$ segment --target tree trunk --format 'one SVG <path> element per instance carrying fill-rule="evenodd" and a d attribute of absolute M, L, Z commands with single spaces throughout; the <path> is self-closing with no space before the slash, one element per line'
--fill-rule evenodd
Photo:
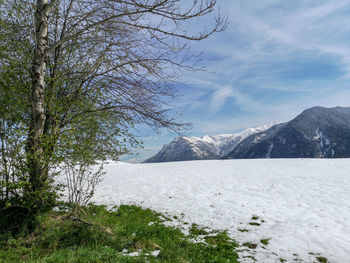
<path fill-rule="evenodd" d="M 36 4 L 35 21 L 35 46 L 32 70 L 32 91 L 31 95 L 32 111 L 32 121 L 29 133 L 28 142 L 28 161 L 30 181 L 30 186 L 32 191 L 43 190 L 43 188 L 47 179 L 47 174 L 45 162 L 43 137 L 46 117 L 45 112 L 44 93 L 45 95 L 45 81 L 47 62 L 48 38 L 48 19 L 50 11 L 48 0 L 37 0 Z"/>
<path fill-rule="evenodd" d="M 1 147 L 1 152 L 4 169 L 3 174 L 4 172 L 3 180 L 4 178 L 5 184 L 5 199 L 7 200 L 9 196 L 9 172 L 8 168 L 6 155 L 5 148 L 5 138 L 4 140 L 5 134 L 5 126 L 4 122 L 1 121 L 0 124 L 0 129 Z M 3 200 L 3 184 L 1 187 L 2 197 Z"/>

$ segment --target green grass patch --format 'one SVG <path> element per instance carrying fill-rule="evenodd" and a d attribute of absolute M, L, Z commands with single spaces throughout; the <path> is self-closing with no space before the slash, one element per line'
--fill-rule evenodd
<path fill-rule="evenodd" d="M 317 257 L 315 258 L 319 261 L 317 262 L 326 263 L 328 262 L 328 259 L 324 257 Z"/>
<path fill-rule="evenodd" d="M 266 246 L 269 244 L 269 240 L 271 239 L 261 239 L 260 242 L 261 243 Z"/>
<path fill-rule="evenodd" d="M 259 226 L 262 224 L 255 222 L 249 222 L 249 225 L 255 226 Z"/>
<path fill-rule="evenodd" d="M 190 235 L 195 237 L 196 236 L 207 235 L 210 233 L 203 228 L 201 228 L 196 224 L 192 224 L 192 226 L 190 230 Z"/>
<path fill-rule="evenodd" d="M 0 262 L 56 263 L 105 262 L 205 262 L 238 262 L 238 256 L 236 250 L 238 246 L 225 232 L 209 232 L 193 224 L 188 236 L 182 233 L 179 229 L 168 227 L 163 224 L 165 217 L 153 211 L 135 206 L 121 206 L 115 211 L 109 211 L 103 206 L 91 205 L 82 209 L 82 215 L 79 219 L 70 217 L 64 212 L 52 212 L 39 218 L 39 226 L 32 232 L 28 233 L 23 231 L 16 237 L 4 234 L 0 236 Z M 192 242 L 197 238 L 201 238 L 204 242 Z M 157 257 L 151 254 L 157 250 Z M 136 256 L 130 256 L 129 253 L 136 253 Z"/>

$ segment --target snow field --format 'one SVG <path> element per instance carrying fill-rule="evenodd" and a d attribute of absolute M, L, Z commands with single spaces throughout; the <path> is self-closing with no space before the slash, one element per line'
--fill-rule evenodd
<path fill-rule="evenodd" d="M 227 230 L 230 235 L 240 243 L 250 242 L 258 245 L 255 249 L 241 248 L 241 262 L 253 262 L 252 258 L 242 258 L 246 256 L 253 256 L 259 263 L 280 262 L 280 257 L 290 262 L 317 262 L 315 258 L 319 255 L 325 257 L 332 263 L 350 263 L 350 159 L 265 159 L 263 160 L 224 160 L 142 164 L 111 163 L 105 166 L 106 175 L 104 180 L 99 186 L 93 201 L 111 206 L 123 204 L 137 204 L 170 215 L 177 215 L 183 222 L 194 223 L 214 229 Z M 261 244 L 261 239 L 268 239 L 268 245 Z"/>

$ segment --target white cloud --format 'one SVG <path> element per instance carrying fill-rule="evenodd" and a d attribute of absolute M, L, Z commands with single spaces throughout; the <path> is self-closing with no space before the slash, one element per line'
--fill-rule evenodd
<path fill-rule="evenodd" d="M 232 88 L 228 86 L 224 86 L 226 87 L 219 88 L 215 93 L 214 91 L 214 95 L 213 95 L 210 107 L 210 111 L 212 112 L 216 112 L 220 110 L 224 104 L 227 98 L 232 96 Z"/>
<path fill-rule="evenodd" d="M 349 1 L 332 1 L 331 3 L 321 4 L 300 1 L 296 1 L 294 9 L 281 8 L 276 10 L 269 11 L 271 3 L 278 3 L 278 1 L 253 1 L 250 5 L 246 2 L 228 0 L 222 2 L 222 9 L 230 13 L 231 24 L 226 32 L 216 35 L 204 45 L 198 44 L 198 47 L 206 51 L 216 53 L 227 57 L 227 59 L 213 63 L 213 67 L 214 71 L 226 74 L 235 67 L 231 74 L 235 74 L 239 71 L 249 70 L 250 67 L 259 63 L 268 63 L 269 59 L 274 56 L 292 56 L 294 52 L 301 51 L 312 51 L 320 53 L 327 53 L 332 54 L 338 57 L 350 66 L 349 49 L 342 45 L 338 38 L 342 34 L 349 34 L 350 18 L 344 16 L 342 20 L 338 20 L 340 15 L 333 14 L 346 7 L 349 8 Z M 336 19 L 336 23 L 332 22 Z"/>
<path fill-rule="evenodd" d="M 350 2 L 342 0 L 329 2 L 325 1 L 312 2 L 308 1 L 295 1 L 287 7 L 276 7 L 276 4 L 286 3 L 282 1 L 252 1 L 246 2 L 227 0 L 219 3 L 225 11 L 230 14 L 231 25 L 226 32 L 216 35 L 204 45 L 197 46 L 209 52 L 216 53 L 220 57 L 227 57 L 213 62 L 208 61 L 209 69 L 218 73 L 214 76 L 209 74 L 193 74 L 191 80 L 205 82 L 202 88 L 214 90 L 209 109 L 213 112 L 218 112 L 229 98 L 234 99 L 235 103 L 245 108 L 247 103 L 259 109 L 259 104 L 254 97 L 249 97 L 254 94 L 242 92 L 243 84 L 254 86 L 255 91 L 266 89 L 284 91 L 312 92 L 314 88 L 313 83 L 295 83 L 294 86 L 282 83 L 279 78 L 282 69 L 278 67 L 278 63 L 282 64 L 297 59 L 296 54 L 303 56 L 302 52 L 307 52 L 315 57 L 333 56 L 335 62 L 347 75 L 343 75 L 342 79 L 350 76 L 350 49 L 341 38 L 350 33 L 349 29 L 350 19 L 343 14 L 337 14 L 346 8 L 350 9 Z M 290 64 L 284 71 L 293 70 L 294 65 Z"/>

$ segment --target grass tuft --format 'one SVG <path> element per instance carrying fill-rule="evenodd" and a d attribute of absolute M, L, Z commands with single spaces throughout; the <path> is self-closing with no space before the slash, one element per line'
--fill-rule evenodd
<path fill-rule="evenodd" d="M 315 258 L 319 261 L 317 262 L 326 263 L 328 262 L 328 259 L 324 257 L 317 257 Z"/>
<path fill-rule="evenodd" d="M 271 239 L 261 239 L 260 242 L 261 243 L 266 246 L 269 244 L 269 240 Z"/>

